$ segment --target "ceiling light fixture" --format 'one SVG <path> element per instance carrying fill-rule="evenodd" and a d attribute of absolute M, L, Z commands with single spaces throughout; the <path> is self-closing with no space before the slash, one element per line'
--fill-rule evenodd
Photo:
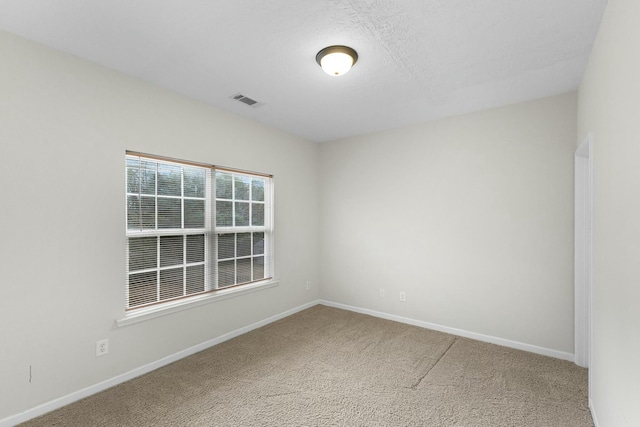
<path fill-rule="evenodd" d="M 327 47 L 319 51 L 315 58 L 317 62 L 327 74 L 334 76 L 339 76 L 347 73 L 356 62 L 358 58 L 357 52 L 353 49 L 349 47 L 336 45 Z"/>

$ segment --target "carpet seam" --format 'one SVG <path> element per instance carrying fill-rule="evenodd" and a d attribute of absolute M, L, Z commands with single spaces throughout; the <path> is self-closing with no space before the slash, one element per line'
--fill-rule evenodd
<path fill-rule="evenodd" d="M 413 390 L 417 390 L 418 387 L 422 382 L 425 379 L 435 366 L 437 366 L 440 361 L 449 351 L 452 347 L 458 340 L 457 338 L 453 338 L 452 342 L 436 361 L 427 371 L 423 376 L 419 378 L 417 382 L 410 386 L 409 389 Z"/>

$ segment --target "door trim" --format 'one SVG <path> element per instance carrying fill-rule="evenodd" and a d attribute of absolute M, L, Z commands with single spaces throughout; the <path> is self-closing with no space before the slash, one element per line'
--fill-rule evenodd
<path fill-rule="evenodd" d="M 593 141 L 592 133 L 588 133 L 575 152 L 575 201 L 574 270 L 575 326 L 575 363 L 583 367 L 589 367 L 591 360 L 592 305 L 593 263 Z"/>

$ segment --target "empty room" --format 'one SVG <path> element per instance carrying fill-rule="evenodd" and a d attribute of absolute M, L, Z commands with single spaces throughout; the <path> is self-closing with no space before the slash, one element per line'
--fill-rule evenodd
<path fill-rule="evenodd" d="M 640 427 L 640 48 L 640 0 L 273 0 L 195 1 L 0 0 L 0 157 L 3 162 L 0 255 L 0 426 L 513 426 Z"/>

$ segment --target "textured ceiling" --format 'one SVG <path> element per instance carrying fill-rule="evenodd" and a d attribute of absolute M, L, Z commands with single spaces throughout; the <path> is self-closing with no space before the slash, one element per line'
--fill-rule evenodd
<path fill-rule="evenodd" d="M 246 117 L 314 141 L 326 141 L 571 91 L 577 89 L 607 0 L 185 0 L 0 0 L 0 28 L 154 83 Z M 323 47 L 340 43 L 356 48 L 360 60 L 348 74 L 337 78 L 324 74 L 315 61 L 315 55 Z M 228 98 L 239 92 L 265 104 L 255 109 Z"/>

